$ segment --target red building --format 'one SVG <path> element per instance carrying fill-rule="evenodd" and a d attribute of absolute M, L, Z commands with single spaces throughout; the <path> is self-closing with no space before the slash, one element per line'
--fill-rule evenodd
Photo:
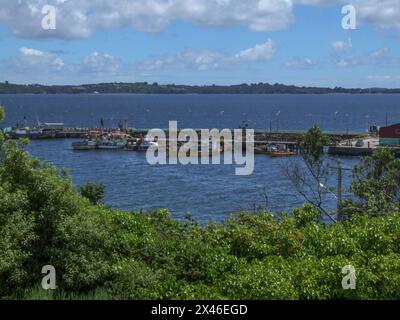
<path fill-rule="evenodd" d="M 383 146 L 396 146 L 400 145 L 400 124 L 396 124 L 391 126 L 385 127 L 381 127 L 379 131 L 379 135 L 380 145 Z"/>

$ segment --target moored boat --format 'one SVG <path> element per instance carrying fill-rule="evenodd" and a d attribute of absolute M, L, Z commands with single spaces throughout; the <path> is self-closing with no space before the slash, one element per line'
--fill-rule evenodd
<path fill-rule="evenodd" d="M 265 153 L 266 154 L 272 157 L 288 157 L 296 155 L 296 152 L 289 150 L 286 145 L 271 145 L 267 146 Z"/>
<path fill-rule="evenodd" d="M 276 157 L 287 157 L 296 155 L 296 153 L 291 151 L 286 151 L 283 150 L 279 151 L 269 152 L 267 153 L 269 156 Z"/>
<path fill-rule="evenodd" d="M 98 149 L 107 150 L 117 150 L 124 149 L 126 146 L 126 142 L 125 142 L 121 140 L 120 141 L 116 140 L 100 140 L 102 141 L 98 142 L 97 147 Z"/>
<path fill-rule="evenodd" d="M 20 128 L 16 129 L 16 130 L 12 132 L 12 135 L 16 138 L 23 138 L 28 137 L 29 132 L 29 128 L 19 129 Z"/>
<path fill-rule="evenodd" d="M 126 146 L 126 149 L 129 151 L 138 151 L 139 145 L 139 144 L 138 140 L 134 139 L 128 139 Z"/>
<path fill-rule="evenodd" d="M 88 140 L 83 140 L 85 141 L 81 141 L 75 142 L 72 144 L 72 146 L 74 150 L 93 150 L 97 149 L 97 143 L 96 141 Z"/>
<path fill-rule="evenodd" d="M 150 141 L 146 139 L 141 142 L 140 143 L 137 148 L 137 151 L 146 151 L 151 147 L 158 147 L 159 145 L 158 143 Z"/>

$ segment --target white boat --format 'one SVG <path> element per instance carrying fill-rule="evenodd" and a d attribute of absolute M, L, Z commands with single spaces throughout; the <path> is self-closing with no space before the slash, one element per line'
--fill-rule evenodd
<path fill-rule="evenodd" d="M 29 129 L 27 128 L 25 129 L 17 129 L 13 132 L 13 136 L 15 136 L 17 138 L 27 137 L 29 132 Z"/>
<path fill-rule="evenodd" d="M 44 132 L 40 129 L 35 128 L 29 131 L 30 136 L 31 135 L 40 135 Z"/>

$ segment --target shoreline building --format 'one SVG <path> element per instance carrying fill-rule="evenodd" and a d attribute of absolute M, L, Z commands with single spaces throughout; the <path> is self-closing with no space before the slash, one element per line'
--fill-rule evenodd
<path fill-rule="evenodd" d="M 381 127 L 379 131 L 379 145 L 382 146 L 399 146 L 400 144 L 400 122 L 399 124 L 395 124 L 390 126 L 385 127 Z"/>

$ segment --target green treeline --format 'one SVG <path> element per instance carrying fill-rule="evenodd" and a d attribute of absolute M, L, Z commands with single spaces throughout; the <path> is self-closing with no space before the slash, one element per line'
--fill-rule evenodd
<path fill-rule="evenodd" d="M 77 192 L 66 172 L 29 156 L 25 151 L 26 141 L 5 141 L 0 135 L 0 299 L 400 299 L 400 219 L 398 202 L 395 198 L 399 188 L 400 162 L 385 151 L 363 162 L 364 170 L 354 173 L 360 175 L 354 187 L 359 199 L 346 204 L 346 220 L 328 225 L 321 222 L 321 212 L 310 205 L 294 210 L 293 214 L 279 214 L 261 213 L 254 215 L 243 213 L 223 223 L 202 225 L 191 219 L 176 222 L 165 209 L 151 214 L 116 211 L 100 203 L 103 188 L 89 184 Z M 57 290 L 48 292 L 41 289 L 41 268 L 46 265 L 53 265 L 57 272 Z M 356 290 L 342 290 L 343 267 L 351 264 L 356 269 L 357 283 Z M 382 206 L 386 214 L 378 215 Z"/>
<path fill-rule="evenodd" d="M 231 86 L 213 85 L 195 86 L 170 84 L 164 85 L 156 83 L 151 84 L 146 82 L 136 83 L 105 83 L 77 85 L 54 85 L 50 86 L 35 84 L 23 85 L 7 83 L 0 83 L 0 94 L 91 94 L 96 92 L 101 93 L 126 93 L 149 94 L 313 94 L 354 93 L 400 93 L 400 89 L 370 88 L 366 89 L 354 88 L 349 89 L 340 87 L 331 88 L 325 87 L 301 87 L 292 85 L 261 83 L 230 85 Z"/>

